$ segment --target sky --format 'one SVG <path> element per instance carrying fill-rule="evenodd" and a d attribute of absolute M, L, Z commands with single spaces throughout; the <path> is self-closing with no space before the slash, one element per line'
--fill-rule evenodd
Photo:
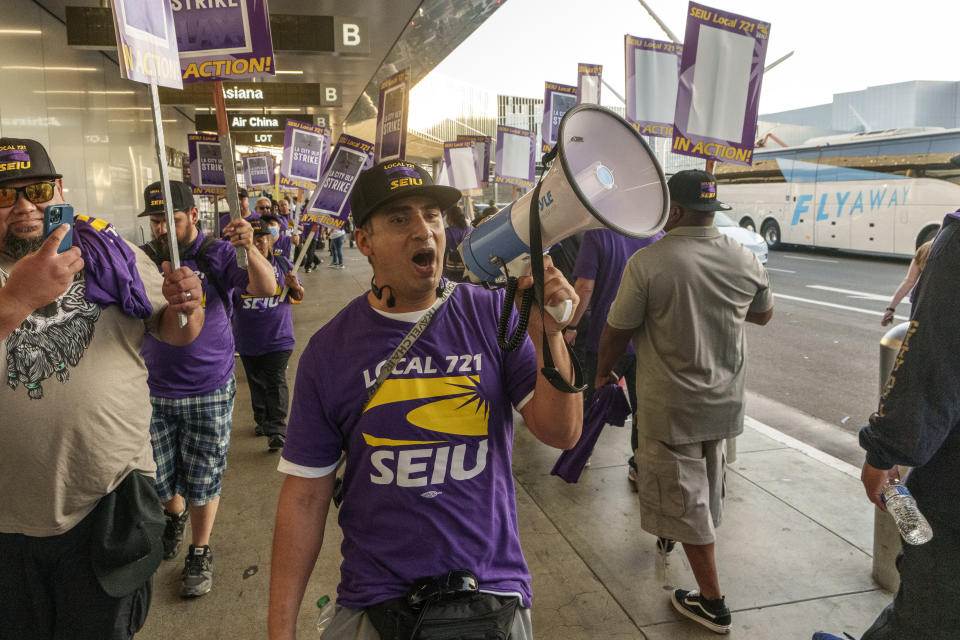
<path fill-rule="evenodd" d="M 759 111 L 764 114 L 831 102 L 833 94 L 860 90 L 873 86 L 914 80 L 960 81 L 960 66 L 957 62 L 956 26 L 960 17 L 960 3 L 955 0 L 725 0 L 700 3 L 772 23 L 766 65 L 793 50 L 794 55 L 764 76 Z M 545 80 L 576 86 L 577 62 L 603 64 L 603 79 L 624 96 L 624 34 L 663 40 L 669 39 L 637 0 L 508 0 L 433 71 L 432 76 L 451 79 L 502 94 L 542 98 Z M 683 40 L 688 3 L 684 0 L 645 0 L 679 39 Z M 604 87 L 600 103 L 606 105 L 623 105 Z"/>

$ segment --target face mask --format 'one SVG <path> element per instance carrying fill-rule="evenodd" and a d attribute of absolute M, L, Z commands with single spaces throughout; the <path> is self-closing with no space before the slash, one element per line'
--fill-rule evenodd
<path fill-rule="evenodd" d="M 270 227 L 269 230 L 270 235 L 275 239 L 277 239 L 279 235 L 279 228 L 275 227 Z"/>

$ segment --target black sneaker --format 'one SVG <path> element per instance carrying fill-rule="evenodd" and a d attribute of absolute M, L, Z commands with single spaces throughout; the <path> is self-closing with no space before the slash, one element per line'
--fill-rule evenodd
<path fill-rule="evenodd" d="M 268 444 L 268 452 L 274 452 L 283 448 L 285 443 L 285 436 L 281 434 L 274 434 L 269 437 Z"/>
<path fill-rule="evenodd" d="M 669 554 L 673 551 L 675 547 L 676 541 L 668 538 L 658 537 L 657 542 L 657 548 L 658 552 L 665 554 Z"/>
<path fill-rule="evenodd" d="M 670 598 L 675 609 L 685 616 L 716 633 L 723 634 L 729 633 L 731 628 L 731 615 L 723 597 L 717 600 L 707 600 L 696 590 L 691 591 L 676 589 Z"/>
<path fill-rule="evenodd" d="M 265 435 L 265 433 L 260 425 L 256 425 L 255 427 L 255 431 L 254 432 L 256 437 L 260 437 Z"/>
<path fill-rule="evenodd" d="M 179 515 L 170 513 L 164 509 L 164 514 L 166 521 L 166 525 L 162 536 L 163 552 L 163 559 L 168 560 L 174 558 L 179 552 L 182 542 L 185 525 L 189 516 L 189 510 L 185 507 L 183 512 Z"/>
<path fill-rule="evenodd" d="M 208 545 L 200 546 L 190 545 L 188 554 L 185 560 L 185 565 L 182 575 L 181 598 L 192 598 L 204 595 L 210 591 L 213 583 L 212 562 L 212 551 Z"/>

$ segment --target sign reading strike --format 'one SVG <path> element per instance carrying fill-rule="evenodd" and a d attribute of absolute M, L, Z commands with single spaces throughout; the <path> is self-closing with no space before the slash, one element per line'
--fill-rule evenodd
<path fill-rule="evenodd" d="M 444 156 L 448 171 L 448 176 L 452 186 L 458 189 L 465 196 L 479 196 L 483 194 L 481 173 L 479 165 L 480 160 L 476 143 L 470 140 L 458 140 L 460 141 L 444 142 Z"/>
<path fill-rule="evenodd" d="M 673 138 L 673 123 L 678 85 L 680 56 L 683 50 L 683 45 L 670 42 L 640 38 L 625 34 L 626 104 L 626 119 L 643 135 Z"/>
<path fill-rule="evenodd" d="M 288 119 L 285 132 L 280 175 L 280 186 L 290 188 L 315 189 L 319 181 L 320 174 L 329 150 L 331 133 L 330 129 Z"/>
<path fill-rule="evenodd" d="M 602 70 L 602 65 L 578 63 L 577 104 L 585 103 L 596 104 L 600 104 L 600 97 Z"/>
<path fill-rule="evenodd" d="M 308 202 L 300 221 L 308 234 L 313 227 L 322 226 L 337 229 L 343 228 L 350 213 L 349 196 L 358 177 L 363 170 L 373 165 L 374 145 L 358 138 L 342 134 L 326 166 L 318 188 L 314 192 Z"/>
<path fill-rule="evenodd" d="M 276 73 L 266 0 L 166 0 L 172 3 L 183 83 L 222 80 L 231 80 L 272 76 Z"/>
<path fill-rule="evenodd" d="M 393 75 L 381 82 L 380 87 L 375 148 L 376 152 L 375 163 L 387 160 L 400 159 L 405 158 L 406 135 L 408 112 L 408 96 L 410 85 L 410 71 L 407 69 Z"/>
<path fill-rule="evenodd" d="M 188 145 L 191 183 L 195 194 L 218 195 L 224 195 L 226 183 L 220 145 L 217 135 L 197 133 L 188 135 Z"/>
<path fill-rule="evenodd" d="M 155 84 L 176 89 L 182 89 L 176 31 L 172 11 L 171 0 L 113 0 L 113 15 L 120 62 L 121 77 L 146 84 Z"/>
<path fill-rule="evenodd" d="M 241 154 L 246 187 L 264 187 L 273 186 L 274 182 L 275 168 L 275 159 L 272 154 L 264 153 L 255 153 L 251 154 Z"/>
<path fill-rule="evenodd" d="M 754 146 L 760 93 L 770 29 L 769 23 L 690 2 L 689 6 L 674 120 L 672 151 L 679 154 L 751 166 Z"/>
<path fill-rule="evenodd" d="M 497 130 L 495 176 L 496 182 L 521 187 L 535 187 L 535 161 L 536 141 L 535 132 L 508 126 L 498 125 Z"/>
<path fill-rule="evenodd" d="M 549 82 L 545 82 L 544 108 L 541 129 L 541 151 L 545 153 L 549 152 L 555 144 L 559 125 L 562 118 L 569 109 L 576 105 L 577 99 L 577 87 Z"/>

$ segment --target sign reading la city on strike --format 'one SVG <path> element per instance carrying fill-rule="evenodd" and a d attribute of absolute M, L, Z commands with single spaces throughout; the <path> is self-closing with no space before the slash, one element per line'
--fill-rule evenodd
<path fill-rule="evenodd" d="M 672 151 L 679 154 L 744 165 L 752 165 L 761 85 L 771 24 L 766 22 L 690 2 L 689 6 L 674 120 Z"/>
<path fill-rule="evenodd" d="M 535 183 L 535 164 L 536 136 L 534 132 L 504 125 L 498 125 L 497 130 L 495 176 L 495 182 L 507 184 L 518 187 L 533 187 Z"/>
<path fill-rule="evenodd" d="M 602 75 L 602 65 L 582 63 L 578 63 L 577 104 L 585 103 L 596 104 L 600 104 L 601 79 Z"/>
<path fill-rule="evenodd" d="M 120 63 L 121 77 L 134 81 L 177 89 L 182 89 L 176 30 L 172 10 L 171 0 L 113 0 L 113 16 Z"/>
<path fill-rule="evenodd" d="M 274 185 L 275 165 L 275 159 L 273 155 L 268 153 L 252 153 L 241 155 L 243 170 L 245 181 L 247 187 L 266 187 Z"/>
<path fill-rule="evenodd" d="M 188 144 L 191 185 L 195 194 L 210 195 L 225 195 L 226 182 L 220 146 L 217 135 L 198 133 L 188 135 Z"/>
<path fill-rule="evenodd" d="M 444 157 L 447 168 L 447 174 L 452 186 L 459 190 L 466 196 L 479 196 L 483 194 L 481 174 L 479 164 L 480 160 L 476 143 L 470 140 L 459 140 L 455 141 L 444 142 Z"/>
<path fill-rule="evenodd" d="M 557 134 L 560 121 L 567 111 L 577 104 L 577 87 L 550 82 L 545 82 L 544 108 L 541 129 L 541 152 L 548 153 L 556 143 Z"/>
<path fill-rule="evenodd" d="M 342 133 L 325 168 L 318 187 L 311 196 L 304 212 L 300 219 L 306 233 L 317 226 L 339 229 L 343 228 L 350 213 L 349 196 L 361 172 L 374 164 L 374 144 Z"/>
<path fill-rule="evenodd" d="M 232 80 L 274 76 L 276 68 L 266 0 L 165 0 L 170 2 L 176 26 L 176 34 L 183 83 L 189 83 L 222 80 Z M 147 3 L 156 0 L 140 0 Z"/>
<path fill-rule="evenodd" d="M 288 119 L 285 131 L 280 174 L 280 186 L 288 188 L 316 189 L 320 174 L 327 157 L 332 133 L 330 129 Z"/>
<path fill-rule="evenodd" d="M 470 141 L 475 144 L 477 159 L 480 169 L 480 177 L 482 186 L 488 186 L 490 181 L 491 143 L 490 136 L 457 134 L 457 141 Z"/>
<path fill-rule="evenodd" d="M 673 125 L 678 87 L 680 57 L 683 51 L 682 45 L 671 42 L 640 38 L 625 34 L 626 106 L 626 119 L 643 135 L 668 138 L 673 138 Z"/>
<path fill-rule="evenodd" d="M 405 158 L 407 119 L 409 107 L 408 100 L 410 84 L 410 70 L 406 69 L 385 79 L 380 85 L 375 148 L 376 152 L 375 163 L 387 160 L 400 159 Z"/>

